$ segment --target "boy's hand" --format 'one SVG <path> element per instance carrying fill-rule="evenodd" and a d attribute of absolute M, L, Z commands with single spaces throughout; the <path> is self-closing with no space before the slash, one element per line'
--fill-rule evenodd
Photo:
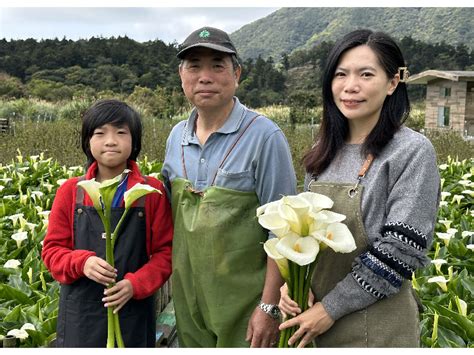
<path fill-rule="evenodd" d="M 105 297 L 102 299 L 105 307 L 115 307 L 114 313 L 116 313 L 132 298 L 133 294 L 133 287 L 131 283 L 128 279 L 123 279 L 115 284 L 114 286 L 105 290 L 104 293 Z"/>
<path fill-rule="evenodd" d="M 115 269 L 109 264 L 104 260 L 96 256 L 90 256 L 86 261 L 84 265 L 83 271 L 86 277 L 92 280 L 105 286 L 115 282 L 115 278 L 117 277 L 117 270 Z"/>

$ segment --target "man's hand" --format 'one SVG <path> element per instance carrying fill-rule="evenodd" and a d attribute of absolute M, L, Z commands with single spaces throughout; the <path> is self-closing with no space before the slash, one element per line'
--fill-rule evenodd
<path fill-rule="evenodd" d="M 86 277 L 92 280 L 105 286 L 114 283 L 117 276 L 117 270 L 115 269 L 103 259 L 96 256 L 90 256 L 86 261 L 84 265 L 83 271 Z"/>
<path fill-rule="evenodd" d="M 280 323 L 277 319 L 274 319 L 257 307 L 252 314 L 250 319 L 248 325 L 246 340 L 251 343 L 251 347 L 255 348 L 259 348 L 272 347 L 277 343 L 279 336 L 279 332 L 278 327 Z"/>
<path fill-rule="evenodd" d="M 133 296 L 133 287 L 130 281 L 126 279 L 123 279 L 115 284 L 114 286 L 104 291 L 105 296 L 102 300 L 105 307 L 114 307 L 114 313 L 117 313 Z"/>

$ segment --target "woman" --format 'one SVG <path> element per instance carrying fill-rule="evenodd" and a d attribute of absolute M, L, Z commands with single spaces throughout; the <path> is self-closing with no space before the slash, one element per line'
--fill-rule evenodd
<path fill-rule="evenodd" d="M 347 216 L 345 221 L 355 238 L 357 249 L 349 254 L 334 253 L 328 248 L 319 255 L 312 286 L 315 304 L 302 314 L 296 303 L 288 297 L 286 286 L 281 289 L 280 309 L 285 313 L 297 316 L 281 324 L 280 329 L 298 325 L 299 329 L 289 341 L 290 345 L 299 340 L 301 348 L 314 339 L 318 347 L 418 347 L 420 338 L 418 310 L 410 282 L 413 272 L 426 264 L 426 251 L 431 244 L 437 210 L 440 182 L 434 149 L 427 138 L 402 125 L 409 113 L 409 103 L 405 81 L 408 74 L 402 54 L 396 43 L 386 33 L 358 30 L 350 33 L 336 43 L 329 56 L 323 80 L 323 117 L 316 143 L 303 159 L 307 173 L 305 185 L 309 191 L 326 194 L 336 202 L 332 210 Z"/>

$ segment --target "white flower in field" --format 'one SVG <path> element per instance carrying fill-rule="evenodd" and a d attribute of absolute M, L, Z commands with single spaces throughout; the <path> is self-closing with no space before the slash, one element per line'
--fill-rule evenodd
<path fill-rule="evenodd" d="M 463 190 L 462 193 L 465 194 L 470 195 L 468 196 L 474 197 L 474 191 L 472 190 Z"/>
<path fill-rule="evenodd" d="M 26 227 L 31 231 L 33 231 L 37 226 L 38 225 L 34 223 L 27 222 L 25 223 L 25 227 Z"/>
<path fill-rule="evenodd" d="M 464 196 L 462 195 L 456 195 L 458 194 L 454 195 L 452 200 L 451 203 L 455 202 L 459 205 L 462 199 L 464 199 Z"/>
<path fill-rule="evenodd" d="M 448 202 L 446 201 L 440 201 L 439 206 L 439 207 L 448 206 Z"/>
<path fill-rule="evenodd" d="M 450 234 L 454 236 L 458 231 L 456 228 L 448 228 L 446 232 L 446 233 Z"/>
<path fill-rule="evenodd" d="M 470 244 L 466 245 L 466 248 L 472 251 L 474 251 L 474 244 Z"/>
<path fill-rule="evenodd" d="M 467 236 L 473 236 L 474 234 L 474 232 L 472 231 L 463 231 L 461 234 L 461 235 L 463 238 Z"/>
<path fill-rule="evenodd" d="M 452 237 L 453 239 L 453 235 L 449 233 L 447 233 L 437 232 L 436 234 L 438 238 L 442 239 L 444 243 L 446 246 L 449 245 L 449 242 Z"/>
<path fill-rule="evenodd" d="M 23 213 L 20 213 L 16 214 L 8 216 L 6 217 L 9 219 L 13 222 L 13 226 L 14 228 L 17 224 L 19 219 L 22 218 L 23 218 L 24 214 Z"/>
<path fill-rule="evenodd" d="M 38 215 L 45 219 L 49 219 L 48 218 L 51 212 L 50 210 L 44 210 L 46 211 L 42 211 L 38 212 Z"/>
<path fill-rule="evenodd" d="M 441 289 L 445 292 L 447 292 L 447 288 L 446 283 L 449 281 L 447 280 L 446 280 L 444 276 L 435 276 L 437 277 L 432 277 L 427 280 L 428 283 L 437 283 Z"/>
<path fill-rule="evenodd" d="M 36 330 L 35 326 L 31 323 L 26 323 L 19 329 L 22 330 L 34 330 L 34 331 Z"/>
<path fill-rule="evenodd" d="M 29 281 L 30 285 L 33 281 L 33 271 L 32 267 L 29 267 L 27 274 Z"/>
<path fill-rule="evenodd" d="M 53 184 L 47 183 L 43 183 L 43 187 L 47 189 L 50 194 L 52 190 L 52 189 L 54 186 Z"/>
<path fill-rule="evenodd" d="M 0 191 L 2 191 L 5 187 L 0 185 Z"/>
<path fill-rule="evenodd" d="M 442 224 L 447 228 L 445 229 L 449 229 L 451 225 L 452 221 L 453 220 L 444 219 L 442 220 L 437 221 Z"/>
<path fill-rule="evenodd" d="M 472 173 L 467 173 L 463 175 L 462 178 L 463 180 L 467 180 L 474 175 L 470 174 Z"/>
<path fill-rule="evenodd" d="M 466 180 L 462 180 L 458 181 L 459 184 L 465 186 L 470 186 L 471 182 L 472 181 Z"/>
<path fill-rule="evenodd" d="M 21 171 L 19 172 L 23 173 L 29 170 L 29 167 L 19 167 L 18 166 L 17 171 Z M 20 175 L 22 174 L 17 174 Z"/>
<path fill-rule="evenodd" d="M 9 331 L 8 331 L 7 335 L 11 335 L 18 339 L 23 340 L 29 337 L 28 333 L 23 329 L 13 329 Z"/>
<path fill-rule="evenodd" d="M 20 197 L 20 203 L 26 205 L 28 201 L 28 195 L 24 194 L 21 194 Z"/>
<path fill-rule="evenodd" d="M 1 181 L 5 183 L 5 185 L 12 181 L 14 179 L 10 178 L 4 178 L 0 179 L 0 181 Z"/>
<path fill-rule="evenodd" d="M 31 191 L 31 195 L 32 199 L 36 202 L 37 199 L 41 199 L 44 195 L 44 193 L 40 191 Z"/>
<path fill-rule="evenodd" d="M 439 169 L 442 170 L 446 170 L 448 168 L 448 164 L 441 164 L 440 166 L 439 164 Z"/>
<path fill-rule="evenodd" d="M 447 263 L 447 261 L 443 259 L 435 259 L 430 261 L 432 262 L 430 263 L 434 264 L 438 272 L 442 271 L 440 270 L 442 265 Z"/>
<path fill-rule="evenodd" d="M 8 199 L 12 200 L 17 198 L 17 195 L 6 195 L 2 197 L 4 198 L 2 199 Z"/>
<path fill-rule="evenodd" d="M 455 296 L 455 302 L 457 306 L 459 314 L 460 314 L 465 317 L 467 316 L 467 303 L 463 300 L 461 299 L 457 296 Z"/>
<path fill-rule="evenodd" d="M 441 178 L 440 181 L 440 188 L 443 189 L 445 181 L 445 178 Z"/>
<path fill-rule="evenodd" d="M 444 201 L 446 197 L 452 196 L 451 195 L 451 193 L 450 192 L 442 191 L 441 194 L 441 200 Z"/>
<path fill-rule="evenodd" d="M 59 179 L 55 182 L 60 186 L 68 180 L 66 179 Z"/>
<path fill-rule="evenodd" d="M 30 162 L 36 162 L 39 158 L 41 156 L 37 155 L 31 155 L 30 158 Z"/>
<path fill-rule="evenodd" d="M 11 238 L 16 241 L 17 245 L 17 248 L 20 248 L 22 241 L 27 240 L 28 238 L 28 233 L 26 232 L 18 232 L 11 235 Z"/>
<path fill-rule="evenodd" d="M 13 259 L 9 259 L 9 260 L 5 262 L 4 267 L 5 268 L 18 269 L 21 264 L 19 260 Z"/>

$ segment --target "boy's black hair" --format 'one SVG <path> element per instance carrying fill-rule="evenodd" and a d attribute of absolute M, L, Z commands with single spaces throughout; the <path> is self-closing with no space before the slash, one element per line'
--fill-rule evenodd
<path fill-rule="evenodd" d="M 127 125 L 131 133 L 132 139 L 132 148 L 129 160 L 136 160 L 141 150 L 142 124 L 139 114 L 132 108 L 124 102 L 114 99 L 98 100 L 83 114 L 82 123 L 81 141 L 83 150 L 87 157 L 87 168 L 95 161 L 90 149 L 90 140 L 95 130 L 96 129 L 106 124 L 110 124 L 117 126 Z"/>

